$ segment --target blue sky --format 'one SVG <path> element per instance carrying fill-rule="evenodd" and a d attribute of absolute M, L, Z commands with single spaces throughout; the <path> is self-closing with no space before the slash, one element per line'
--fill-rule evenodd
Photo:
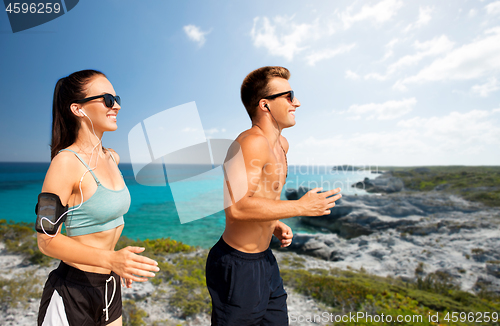
<path fill-rule="evenodd" d="M 0 13 L 0 138 L 0 161 L 49 161 L 51 106 L 54 85 L 59 78 L 81 69 L 98 69 L 105 73 L 122 99 L 122 109 L 118 117 L 118 130 L 104 135 L 103 144 L 120 152 L 123 162 L 130 162 L 127 138 L 129 132 L 137 123 L 168 108 L 195 101 L 207 136 L 214 138 L 234 138 L 251 124 L 238 95 L 242 79 L 252 70 L 265 65 L 282 65 L 291 70 L 290 84 L 303 105 L 297 110 L 295 127 L 282 131 L 290 142 L 289 164 L 449 165 L 499 165 L 500 158 L 500 0 L 403 1 L 399 0 L 352 1 L 216 1 L 104 0 L 99 1 L 80 1 L 73 10 L 54 20 L 26 31 L 12 34 L 6 12 Z"/>

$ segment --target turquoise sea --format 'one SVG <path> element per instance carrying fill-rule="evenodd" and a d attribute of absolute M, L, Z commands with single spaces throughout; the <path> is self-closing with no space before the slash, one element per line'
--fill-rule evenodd
<path fill-rule="evenodd" d="M 170 237 L 188 244 L 207 248 L 212 246 L 220 237 L 224 229 L 225 218 L 223 210 L 207 217 L 184 224 L 180 223 L 173 198 L 169 187 L 155 187 L 140 185 L 135 180 L 131 164 L 121 163 L 119 166 L 131 195 L 132 201 L 129 211 L 124 217 L 125 221 L 124 235 L 133 239 L 153 239 L 165 237 Z M 34 222 L 36 217 L 34 209 L 49 163 L 0 163 L 0 218 L 17 222 Z M 286 183 L 281 196 L 282 200 L 286 200 L 285 193 L 288 189 L 295 189 L 301 186 L 312 188 L 322 185 L 325 190 L 341 187 L 343 194 L 366 194 L 365 190 L 352 188 L 350 185 L 367 177 L 372 178 L 376 176 L 368 171 L 332 171 L 330 166 L 290 166 Z M 292 218 L 283 221 L 291 226 L 294 232 L 315 232 L 301 225 L 297 218 Z M 194 207 L 198 206 L 209 207 L 217 204 L 209 191 L 203 197 L 203 204 L 197 200 L 190 203 Z M 208 181 L 199 183 L 199 191 L 203 192 L 203 187 L 207 185 Z"/>

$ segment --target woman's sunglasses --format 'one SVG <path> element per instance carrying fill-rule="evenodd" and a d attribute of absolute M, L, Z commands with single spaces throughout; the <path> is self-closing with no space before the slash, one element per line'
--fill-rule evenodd
<path fill-rule="evenodd" d="M 288 91 L 272 95 L 263 98 L 269 100 L 274 99 L 278 97 L 286 94 L 290 94 L 290 100 L 293 104 L 294 98 L 294 92 L 295 91 L 292 90 Z"/>
<path fill-rule="evenodd" d="M 106 107 L 111 108 L 113 108 L 115 103 L 115 100 L 120 106 L 121 104 L 121 100 L 119 96 L 114 96 L 110 94 L 105 94 L 101 95 L 90 97 L 80 100 L 75 101 L 74 103 L 85 103 L 92 100 L 99 98 L 104 98 L 104 100 Z"/>

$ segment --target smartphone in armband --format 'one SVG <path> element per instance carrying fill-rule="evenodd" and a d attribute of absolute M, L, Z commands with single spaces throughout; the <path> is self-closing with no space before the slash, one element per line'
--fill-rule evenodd
<path fill-rule="evenodd" d="M 37 216 L 35 227 L 36 231 L 40 233 L 44 233 L 52 235 L 56 234 L 60 225 L 66 220 L 66 214 L 65 214 L 68 210 L 68 205 L 63 206 L 58 195 L 51 193 L 43 192 L 38 195 L 38 202 L 35 208 L 35 212 Z"/>

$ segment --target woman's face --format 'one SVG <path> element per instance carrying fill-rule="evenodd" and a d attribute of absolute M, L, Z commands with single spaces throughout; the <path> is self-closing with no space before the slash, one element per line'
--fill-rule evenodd
<path fill-rule="evenodd" d="M 91 119 L 95 131 L 98 132 L 113 131 L 117 129 L 117 115 L 121 107 L 116 101 L 111 109 L 105 105 L 104 98 L 98 98 L 82 104 L 81 105 L 82 109 L 88 117 L 83 116 L 83 121 L 89 123 L 89 127 L 92 128 L 92 126 L 88 120 Z M 112 85 L 105 76 L 99 75 L 90 80 L 90 81 L 87 85 L 87 91 L 86 98 L 104 94 L 110 94 L 116 97 L 116 94 Z"/>

